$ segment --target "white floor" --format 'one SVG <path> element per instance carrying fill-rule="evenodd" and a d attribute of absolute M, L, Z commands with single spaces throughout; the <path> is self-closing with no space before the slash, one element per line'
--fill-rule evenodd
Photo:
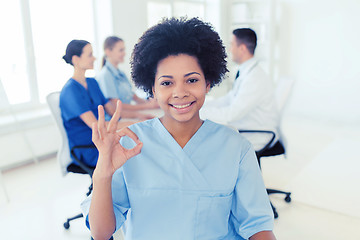
<path fill-rule="evenodd" d="M 269 187 L 273 187 L 292 191 L 292 203 L 284 203 L 282 196 L 270 196 L 278 211 L 279 217 L 275 222 L 275 227 L 274 231 L 277 239 L 304 240 L 360 239 L 359 227 L 360 223 L 360 211 L 358 206 L 360 202 L 359 179 L 360 162 L 355 151 L 360 142 L 360 127 L 348 126 L 334 126 L 333 123 L 319 124 L 296 119 L 286 119 L 283 129 L 288 139 L 288 152 L 287 159 L 280 157 L 263 159 L 262 164 L 265 183 Z M 0 239 L 32 239 L 36 240 L 49 239 L 90 239 L 90 235 L 84 224 L 82 219 L 73 221 L 69 230 L 65 230 L 62 226 L 65 218 L 79 213 L 79 204 L 83 200 L 90 181 L 89 176 L 72 174 L 62 177 L 55 157 L 41 162 L 5 172 L 0 177 Z M 3 184 L 9 198 L 8 203 L 1 185 Z"/>

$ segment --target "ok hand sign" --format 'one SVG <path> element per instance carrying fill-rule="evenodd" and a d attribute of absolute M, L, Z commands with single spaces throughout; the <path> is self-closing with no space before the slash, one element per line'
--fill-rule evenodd
<path fill-rule="evenodd" d="M 104 110 L 103 106 L 99 105 L 98 108 L 98 123 L 93 123 L 92 128 L 92 140 L 97 148 L 99 152 L 99 157 L 98 162 L 96 168 L 96 172 L 104 177 L 112 177 L 115 171 L 121 167 L 127 160 L 141 152 L 142 144 L 136 135 L 136 134 L 126 127 L 119 130 L 117 130 L 118 122 L 120 117 L 121 109 L 121 103 L 119 100 L 117 103 L 116 110 L 111 119 L 108 125 L 106 126 L 104 114 Z M 122 146 L 119 141 L 124 136 L 128 136 L 136 143 L 135 147 L 131 149 L 127 149 Z"/>

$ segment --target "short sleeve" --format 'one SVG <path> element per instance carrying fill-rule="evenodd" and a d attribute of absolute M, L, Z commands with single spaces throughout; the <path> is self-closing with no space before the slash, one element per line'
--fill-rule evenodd
<path fill-rule="evenodd" d="M 250 145 L 247 151 L 240 161 L 238 177 L 235 189 L 230 219 L 234 226 L 237 233 L 242 237 L 246 239 L 259 232 L 264 231 L 271 231 L 273 228 L 273 213 L 263 180 L 260 169 L 258 165 L 255 153 L 252 147 Z"/>
<path fill-rule="evenodd" d="M 113 205 L 116 223 L 116 231 L 122 226 L 126 219 L 127 213 L 130 207 L 128 196 L 125 184 L 123 172 L 122 168 L 114 173 L 112 180 L 112 193 Z M 81 208 L 85 221 L 86 226 L 90 229 L 89 220 L 89 212 L 91 201 L 92 193 L 81 203 Z"/>
<path fill-rule="evenodd" d="M 78 117 L 82 114 L 88 111 L 91 111 L 91 105 L 90 98 L 82 93 L 80 88 L 78 90 L 76 85 L 68 85 L 67 87 L 62 90 L 60 97 L 60 106 L 62 115 L 66 121 Z"/>
<path fill-rule="evenodd" d="M 112 183 L 112 192 L 113 204 L 116 221 L 116 231 L 122 226 L 126 219 L 126 217 L 127 213 L 130 208 L 130 206 L 127 189 L 125 183 L 123 169 L 122 167 L 121 169 L 117 170 L 113 176 Z"/>

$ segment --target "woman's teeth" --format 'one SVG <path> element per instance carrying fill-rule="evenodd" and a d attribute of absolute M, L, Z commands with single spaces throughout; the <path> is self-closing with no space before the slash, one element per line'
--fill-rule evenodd
<path fill-rule="evenodd" d="M 180 109 L 185 108 L 191 105 L 191 103 L 187 103 L 189 104 L 181 105 L 171 105 L 174 107 Z"/>

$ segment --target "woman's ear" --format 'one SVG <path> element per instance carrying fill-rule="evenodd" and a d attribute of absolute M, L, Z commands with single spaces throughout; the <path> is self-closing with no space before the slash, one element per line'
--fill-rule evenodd
<path fill-rule="evenodd" d="M 112 50 L 111 50 L 108 48 L 107 47 L 104 51 L 106 57 L 109 57 L 110 53 L 111 55 Z"/>
<path fill-rule="evenodd" d="M 72 56 L 72 61 L 71 59 L 73 66 L 77 65 L 77 64 L 79 60 L 79 56 L 75 55 Z"/>
<path fill-rule="evenodd" d="M 206 82 L 206 92 L 207 94 L 210 90 L 210 83 L 208 82 Z"/>
<path fill-rule="evenodd" d="M 153 98 L 156 99 L 158 99 L 156 97 L 154 85 L 152 88 Z"/>

